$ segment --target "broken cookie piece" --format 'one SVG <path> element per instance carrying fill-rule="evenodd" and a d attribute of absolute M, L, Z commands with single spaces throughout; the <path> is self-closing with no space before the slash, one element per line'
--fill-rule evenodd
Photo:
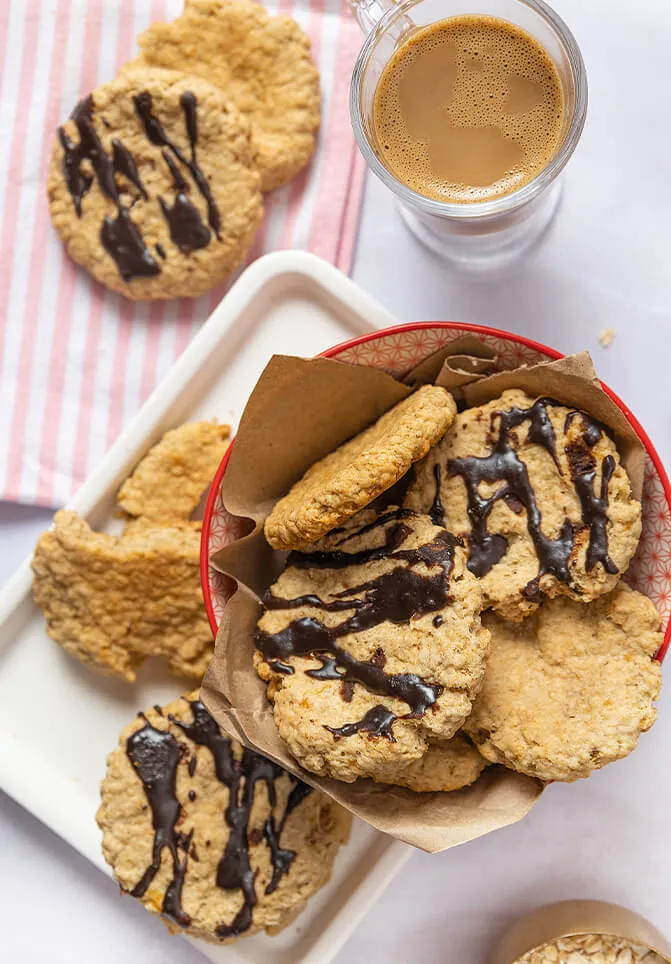
<path fill-rule="evenodd" d="M 205 611 L 199 577 L 200 533 L 190 528 L 162 528 L 138 527 L 121 538 L 93 531 L 75 512 L 61 511 L 55 514 L 54 527 L 39 538 L 32 564 L 34 599 L 45 615 L 48 634 L 70 654 L 89 666 L 134 681 L 138 668 L 149 656 L 163 656 L 173 674 L 200 680 L 205 672 L 214 644 Z"/>
<path fill-rule="evenodd" d="M 188 519 L 197 508 L 204 492 L 211 481 L 228 446 L 230 426 L 208 421 L 185 423 L 166 433 L 138 464 L 132 474 L 123 484 L 118 494 L 119 505 L 128 515 L 162 525 Z"/>

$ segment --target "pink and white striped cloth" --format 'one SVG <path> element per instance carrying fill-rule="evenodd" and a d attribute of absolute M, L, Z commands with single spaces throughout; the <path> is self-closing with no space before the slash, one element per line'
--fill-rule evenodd
<path fill-rule="evenodd" d="M 0 407 L 0 499 L 50 506 L 62 505 L 78 487 L 222 297 L 225 286 L 198 299 L 136 304 L 105 290 L 67 258 L 50 225 L 45 189 L 52 140 L 58 124 L 78 100 L 108 78 L 134 53 L 136 36 L 153 21 L 172 18 L 181 12 L 182 0 L 0 0 Z M 270 0 L 268 10 L 293 15 L 310 36 L 322 79 L 323 113 L 319 148 L 308 171 L 267 198 L 267 215 L 250 257 L 281 248 L 310 249 L 348 272 L 353 253 L 365 169 L 349 126 L 348 81 L 362 38 L 344 0 Z"/>

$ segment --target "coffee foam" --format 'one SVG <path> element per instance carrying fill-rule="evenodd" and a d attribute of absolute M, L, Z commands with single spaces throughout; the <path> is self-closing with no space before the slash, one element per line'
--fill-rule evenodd
<path fill-rule="evenodd" d="M 561 142 L 564 108 L 561 81 L 547 52 L 527 32 L 499 18 L 475 15 L 454 17 L 418 30 L 398 48 L 382 75 L 375 96 L 374 123 L 380 157 L 395 176 L 420 193 L 441 200 L 460 202 L 485 200 L 504 195 L 527 183 L 549 163 Z"/>

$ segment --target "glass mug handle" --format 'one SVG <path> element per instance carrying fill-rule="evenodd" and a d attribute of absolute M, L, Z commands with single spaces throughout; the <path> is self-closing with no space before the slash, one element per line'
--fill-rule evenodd
<path fill-rule="evenodd" d="M 400 4 L 391 0 L 349 0 L 350 7 L 355 16 L 360 27 L 365 35 L 368 35 L 377 25 L 384 15 Z"/>

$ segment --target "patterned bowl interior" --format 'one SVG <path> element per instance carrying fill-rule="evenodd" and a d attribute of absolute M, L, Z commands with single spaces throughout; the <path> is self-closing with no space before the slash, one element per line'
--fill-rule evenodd
<path fill-rule="evenodd" d="M 506 333 L 469 325 L 420 323 L 381 331 L 340 345 L 324 354 L 344 362 L 378 367 L 399 378 L 428 356 L 468 331 L 476 334 L 481 341 L 496 351 L 499 369 L 510 369 L 560 356 L 556 351 Z M 671 634 L 671 491 L 668 479 L 650 442 L 637 424 L 633 423 L 647 451 L 643 499 L 643 529 L 641 541 L 626 578 L 632 586 L 649 596 L 657 606 L 664 620 L 666 650 Z M 203 524 L 203 589 L 210 622 L 215 632 L 232 589 L 231 582 L 211 567 L 207 561 L 213 553 L 243 533 L 240 522 L 227 512 L 221 500 L 220 491 L 226 459 L 215 477 Z M 628 412 L 616 398 L 627 416 Z"/>

